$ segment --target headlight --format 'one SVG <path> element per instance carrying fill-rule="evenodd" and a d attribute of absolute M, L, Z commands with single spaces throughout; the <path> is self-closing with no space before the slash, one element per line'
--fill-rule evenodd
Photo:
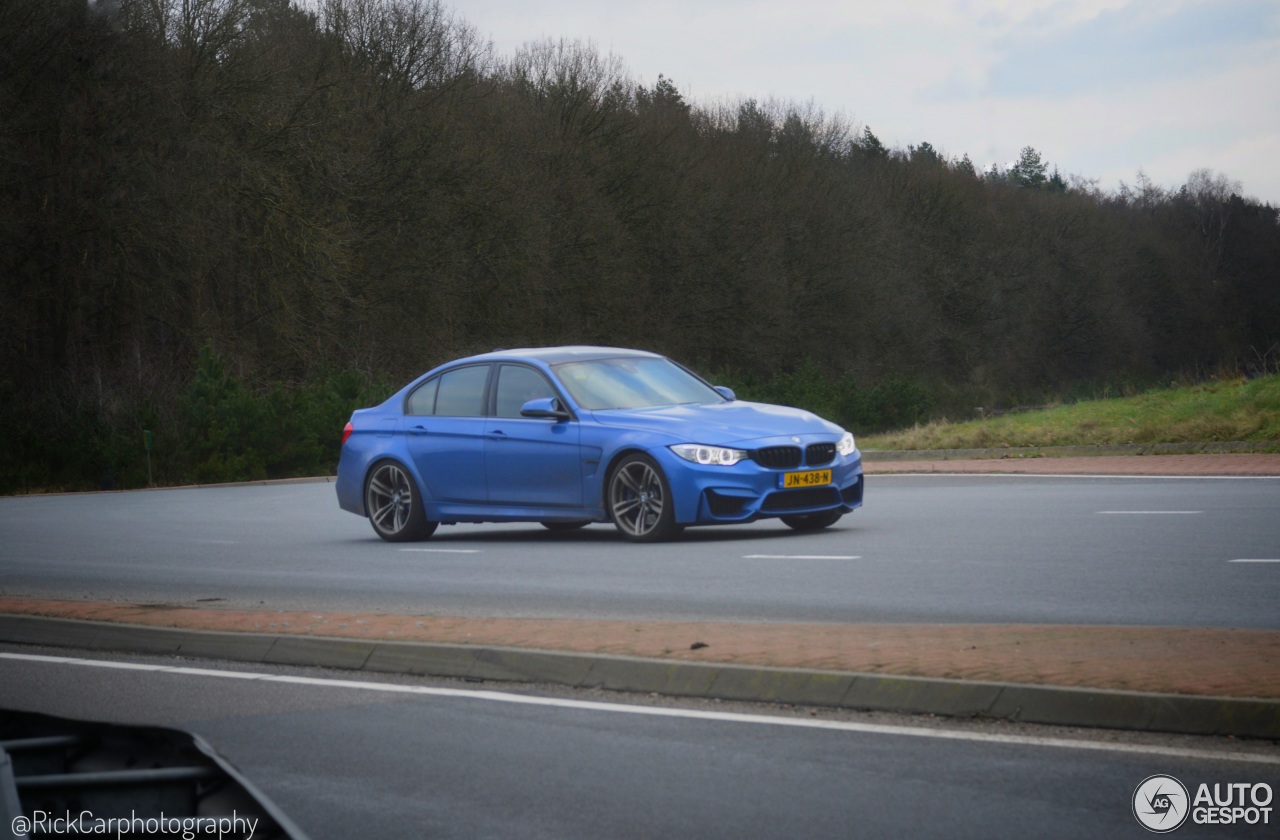
<path fill-rule="evenodd" d="M 693 444 L 680 444 L 670 446 L 671 451 L 687 461 L 705 465 L 731 466 L 748 457 L 748 452 L 740 450 L 720 447 Z"/>
<path fill-rule="evenodd" d="M 842 456 L 848 456 L 856 451 L 856 446 L 854 437 L 852 433 L 845 432 L 837 445 L 837 452 Z"/>

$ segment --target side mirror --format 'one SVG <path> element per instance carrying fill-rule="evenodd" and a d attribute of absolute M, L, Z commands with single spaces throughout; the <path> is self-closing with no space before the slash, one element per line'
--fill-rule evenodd
<path fill-rule="evenodd" d="M 724 386 L 714 386 L 715 390 L 728 400 L 733 401 L 737 399 L 735 393 L 731 388 Z"/>
<path fill-rule="evenodd" d="M 560 421 L 569 419 L 571 415 L 561 405 L 558 399 L 553 397 L 530 400 L 522 406 L 520 413 L 522 417 L 548 419 Z"/>

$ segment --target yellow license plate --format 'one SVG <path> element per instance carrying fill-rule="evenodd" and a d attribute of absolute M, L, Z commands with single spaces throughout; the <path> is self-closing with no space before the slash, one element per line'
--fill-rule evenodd
<path fill-rule="evenodd" d="M 818 470 L 812 471 L 784 473 L 782 488 L 802 488 L 830 484 L 832 480 L 832 470 Z"/>

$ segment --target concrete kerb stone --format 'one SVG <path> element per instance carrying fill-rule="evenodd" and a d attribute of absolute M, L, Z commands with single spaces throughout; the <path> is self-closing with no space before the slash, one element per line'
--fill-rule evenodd
<path fill-rule="evenodd" d="M 1177 698 L 1182 702 L 1170 703 L 1159 697 L 1153 699 L 1155 707 L 1147 728 L 1153 731 L 1174 731 L 1188 734 L 1231 735 L 1254 732 L 1271 734 L 1258 737 L 1280 738 L 1280 704 L 1272 701 L 1214 697 Z"/>
<path fill-rule="evenodd" d="M 678 696 L 1015 720 L 1033 723 L 1280 739 L 1280 701 L 1139 693 L 1047 686 L 662 660 L 529 649 L 201 631 L 27 616 L 0 616 L 0 641 L 128 653 L 208 656 L 230 661 L 339 668 L 347 670 L 519 682 L 539 682 Z"/>
<path fill-rule="evenodd" d="M 1011 684 L 1005 686 L 989 714 L 996 718 L 1050 724 L 1170 732 L 1199 735 L 1248 735 L 1252 737 L 1275 738 L 1280 734 L 1280 703 L 1275 701 L 1220 697 L 1147 694 L 1141 693 Z"/>
<path fill-rule="evenodd" d="M 1010 684 L 1004 686 L 987 713 L 994 718 L 1038 723 L 1138 730 L 1153 730 L 1156 707 L 1166 696 L 1182 708 L 1190 710 L 1197 698 L 1118 691 L 1088 690 L 1072 688 Z M 1189 714 L 1183 722 L 1184 726 L 1194 724 L 1199 715 Z M 1175 730 L 1184 734 L 1205 734 L 1180 728 Z"/>
<path fill-rule="evenodd" d="M 468 678 L 475 667 L 478 649 L 471 646 L 444 644 L 425 645 L 405 642 L 379 642 L 360 670 L 372 672 L 394 673 L 424 676 L 428 675 L 451 678 Z"/>
<path fill-rule="evenodd" d="M 710 692 L 719 670 L 726 666 L 701 663 L 691 663 L 623 656 L 580 654 L 564 654 L 571 656 L 582 656 L 592 660 L 590 671 L 581 687 L 693 697 L 714 697 Z"/>
<path fill-rule="evenodd" d="M 262 662 L 272 664 L 336 668 L 348 670 L 361 670 L 376 648 L 376 643 L 359 640 L 282 635 L 275 638 Z"/>
<path fill-rule="evenodd" d="M 722 699 L 831 707 L 842 707 L 859 676 L 847 673 L 801 669 L 774 669 L 737 665 L 725 665 L 719 667 L 716 677 L 708 690 L 710 696 Z"/>
<path fill-rule="evenodd" d="M 474 665 L 466 677 L 473 679 L 489 679 L 501 681 L 544 682 L 579 687 L 588 684 L 594 661 L 591 657 L 558 652 L 504 647 L 484 647 L 476 649 Z"/>
<path fill-rule="evenodd" d="M 917 713 L 937 714 L 956 717 L 993 716 L 993 709 L 1005 685 L 998 683 L 891 675 L 858 674 L 839 704 L 849 708 Z"/>
<path fill-rule="evenodd" d="M 210 631 L 186 631 L 188 635 L 179 637 L 177 655 L 198 658 L 223 659 L 253 662 L 266 662 L 269 653 L 276 640 L 273 636 L 255 636 L 248 638 L 240 638 L 241 634 Z"/>
<path fill-rule="evenodd" d="M 324 483 L 331 484 L 336 483 L 336 476 L 310 476 L 292 478 L 256 480 L 202 484 L 164 485 L 108 490 L 87 490 L 14 494 L 12 498 L 25 498 L 139 493 L 148 493 L 178 490 L 196 490 L 241 487 L 265 487 Z"/>
<path fill-rule="evenodd" d="M 183 640 L 168 633 L 141 633 L 141 626 L 106 623 L 96 623 L 23 616 L 0 616 L 0 640 L 23 644 L 81 648 L 96 651 L 128 650 L 135 653 L 165 655 L 178 655 Z"/>

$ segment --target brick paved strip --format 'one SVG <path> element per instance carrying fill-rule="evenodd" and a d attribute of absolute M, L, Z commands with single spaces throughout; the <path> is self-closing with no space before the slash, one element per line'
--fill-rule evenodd
<path fill-rule="evenodd" d="M 342 638 L 373 641 L 410 641 L 564 651 L 690 661 L 1174 694 L 1280 699 L 1280 631 L 1226 629 L 1051 625 L 949 625 L 745 623 L 737 622 L 640 622 L 616 620 L 497 619 L 312 611 L 268 611 L 0 597 L 0 613 L 203 630 Z"/>

